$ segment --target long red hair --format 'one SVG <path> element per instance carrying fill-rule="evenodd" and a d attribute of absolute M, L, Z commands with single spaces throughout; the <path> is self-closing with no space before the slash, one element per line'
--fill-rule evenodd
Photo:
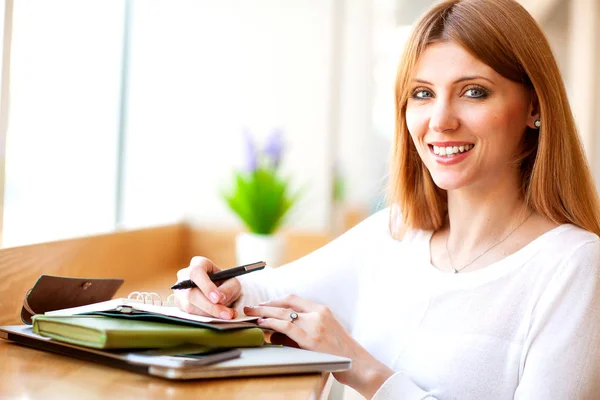
<path fill-rule="evenodd" d="M 388 191 L 388 203 L 400 215 L 392 214 L 391 226 L 394 234 L 410 229 L 436 230 L 441 228 L 447 214 L 447 197 L 445 191 L 436 186 L 415 148 L 406 125 L 405 114 L 408 96 L 416 62 L 428 44 L 441 41 L 452 41 L 462 46 L 474 56 L 506 78 L 524 85 L 535 93 L 538 99 L 541 124 L 540 130 L 527 128 L 524 137 L 522 154 L 518 158 L 520 169 L 522 194 L 529 207 L 556 223 L 571 223 L 600 236 L 600 203 L 578 134 L 561 76 L 547 39 L 533 18 L 520 4 L 512 0 L 449 0 L 433 7 L 420 18 L 409 39 L 398 69 L 395 92 L 396 100 L 396 130 L 393 144 Z M 402 229 L 397 229 L 398 217 L 402 222 Z"/>

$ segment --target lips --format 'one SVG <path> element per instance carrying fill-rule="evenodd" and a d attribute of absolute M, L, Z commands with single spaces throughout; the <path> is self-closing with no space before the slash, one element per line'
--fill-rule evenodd
<path fill-rule="evenodd" d="M 438 164 L 449 165 L 460 163 L 469 156 L 472 150 L 476 146 L 472 143 L 462 142 L 433 142 L 428 144 L 431 153 Z"/>

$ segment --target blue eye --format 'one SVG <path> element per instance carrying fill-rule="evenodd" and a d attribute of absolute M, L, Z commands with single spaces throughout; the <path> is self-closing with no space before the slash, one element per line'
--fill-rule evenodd
<path fill-rule="evenodd" d="M 413 92 L 411 97 L 415 99 L 423 99 L 432 98 L 433 96 L 433 94 L 428 90 L 422 89 L 418 89 L 414 91 Z"/>
<path fill-rule="evenodd" d="M 476 87 L 474 88 L 470 88 L 465 91 L 465 95 L 470 98 L 484 98 L 488 96 L 488 91 L 482 88 Z"/>

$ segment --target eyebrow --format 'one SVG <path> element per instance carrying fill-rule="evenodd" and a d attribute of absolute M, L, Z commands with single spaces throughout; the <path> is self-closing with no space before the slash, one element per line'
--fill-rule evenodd
<path fill-rule="evenodd" d="M 494 82 L 490 79 L 480 75 L 468 75 L 470 76 L 465 76 L 460 78 L 453 82 L 454 84 L 466 81 L 474 80 L 478 79 L 482 79 L 494 84 Z M 416 82 L 422 83 L 426 84 L 433 85 L 431 82 L 421 79 L 418 78 L 413 80 Z"/>

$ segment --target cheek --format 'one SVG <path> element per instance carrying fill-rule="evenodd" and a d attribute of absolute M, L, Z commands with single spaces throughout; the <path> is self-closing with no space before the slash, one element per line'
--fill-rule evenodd
<path fill-rule="evenodd" d="M 461 112 L 460 116 L 461 124 L 467 127 L 469 131 L 480 135 L 495 129 L 498 122 L 498 112 L 492 107 L 465 107 Z"/>
<path fill-rule="evenodd" d="M 405 119 L 407 128 L 411 137 L 413 143 L 420 157 L 422 158 L 424 157 L 425 149 L 428 147 L 421 145 L 423 144 L 423 140 L 428 130 L 428 120 L 422 111 L 422 109 L 415 109 L 407 108 L 405 115 Z"/>
<path fill-rule="evenodd" d="M 518 146 L 525 129 L 525 122 L 522 110 L 515 108 L 506 108 L 501 112 L 491 113 L 487 118 L 487 131 L 496 133 L 493 137 L 493 141 L 500 142 L 506 148 Z"/>
<path fill-rule="evenodd" d="M 410 107 L 406 109 L 405 118 L 406 124 L 411 136 L 414 141 L 418 141 L 418 139 L 424 136 L 427 131 L 427 121 L 425 117 L 422 112 L 415 108 Z"/>
<path fill-rule="evenodd" d="M 519 142 L 525 131 L 527 122 L 527 116 L 522 108 L 513 108 L 508 111 L 506 118 L 507 118 L 506 126 L 510 136 L 515 138 L 516 141 Z"/>

